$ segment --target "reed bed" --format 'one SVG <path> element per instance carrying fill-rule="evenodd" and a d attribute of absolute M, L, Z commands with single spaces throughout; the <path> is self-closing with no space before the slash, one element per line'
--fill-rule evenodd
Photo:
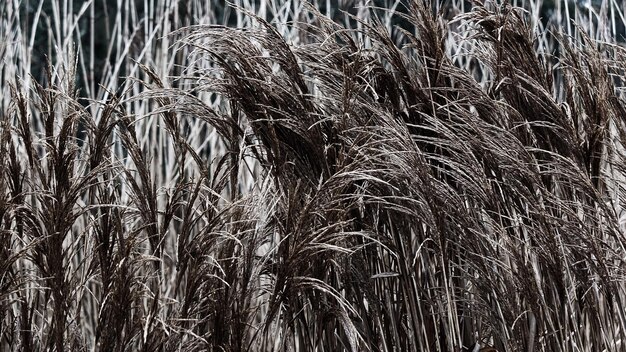
<path fill-rule="evenodd" d="M 624 351 L 626 335 L 625 224 L 626 99 L 623 3 L 615 1 L 568 2 L 360 1 L 237 1 L 225 4 L 191 0 L 47 1 L 27 0 L 0 3 L 0 274 L 0 351 L 335 351 Z"/>

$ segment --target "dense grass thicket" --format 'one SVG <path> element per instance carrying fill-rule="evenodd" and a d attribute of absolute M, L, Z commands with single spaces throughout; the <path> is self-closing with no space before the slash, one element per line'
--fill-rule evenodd
<path fill-rule="evenodd" d="M 625 20 L 621 0 L 582 2 L 518 2 L 338 1 L 237 1 L 226 5 L 197 0 L 21 0 L 0 1 L 0 351 L 524 351 L 592 352 L 626 350 L 626 98 L 626 54 L 622 38 Z"/>

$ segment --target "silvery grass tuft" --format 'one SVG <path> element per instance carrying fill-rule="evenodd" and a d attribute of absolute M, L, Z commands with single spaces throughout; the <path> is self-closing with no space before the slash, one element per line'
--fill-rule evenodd
<path fill-rule="evenodd" d="M 623 351 L 626 331 L 624 188 L 626 131 L 624 18 L 619 2 L 510 2 L 345 1 L 337 6 L 325 1 L 237 1 L 226 6 L 199 1 L 29 1 L 0 4 L 0 73 L 0 350 L 59 351 Z"/>

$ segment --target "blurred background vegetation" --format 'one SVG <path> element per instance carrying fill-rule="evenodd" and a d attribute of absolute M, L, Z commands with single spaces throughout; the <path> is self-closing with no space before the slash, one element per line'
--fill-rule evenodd
<path fill-rule="evenodd" d="M 20 15 L 22 31 L 28 37 L 32 34 L 34 39 L 32 57 L 31 74 L 39 80 L 43 80 L 46 57 L 55 56 L 50 37 L 49 26 L 53 21 L 54 11 L 64 11 L 79 18 L 74 39 L 84 48 L 94 49 L 89 54 L 94 66 L 94 75 L 91 80 L 99 83 L 103 78 L 103 71 L 107 65 L 112 66 L 121 46 L 110 46 L 114 41 L 112 30 L 119 16 L 130 17 L 133 22 L 141 20 L 146 21 L 157 19 L 158 13 L 146 13 L 146 2 L 142 0 L 120 2 L 107 0 L 48 0 L 44 1 L 24 0 L 20 3 Z M 348 18 L 347 15 L 356 15 L 360 6 L 366 5 L 380 10 L 373 11 L 379 15 L 391 9 L 398 14 L 407 15 L 409 0 L 379 0 L 364 2 L 357 0 L 334 0 L 330 1 L 313 1 L 314 5 L 322 13 L 339 22 L 349 21 L 352 26 L 356 25 L 355 21 Z M 237 25 L 237 17 L 226 1 L 207 1 L 201 4 L 206 7 L 202 11 L 202 16 L 209 16 L 212 23 L 218 23 L 233 27 Z M 177 0 L 176 13 L 171 15 L 170 22 L 180 27 L 198 23 L 199 19 L 191 8 L 199 6 L 195 0 Z M 449 17 L 459 14 L 455 11 L 469 11 L 472 6 L 470 1 L 440 1 L 432 3 L 435 10 L 442 9 Z M 540 6 L 539 17 L 544 25 L 553 17 L 556 6 L 555 0 L 536 1 Z M 415 30 L 403 16 L 393 16 L 391 27 L 399 27 L 409 31 Z M 265 0 L 253 0 L 237 4 L 255 11 L 262 6 L 268 6 Z M 131 55 L 141 48 L 142 34 L 141 27 L 134 37 L 134 43 L 130 51 Z M 568 1 L 569 13 L 574 16 L 577 4 L 573 1 Z M 617 38 L 621 40 L 623 33 L 623 26 L 620 21 Z M 533 6 L 529 3 L 513 1 L 512 5 Z M 89 5 L 88 13 L 84 14 L 80 13 L 84 5 Z M 271 11 L 267 17 L 268 22 L 273 20 Z M 85 77 L 81 76 L 80 86 L 83 86 Z M 293 21 L 292 17 L 286 16 L 287 21 Z M 136 28 L 126 28 L 130 31 Z M 597 0 L 593 0 L 596 7 Z M 156 8 L 147 6 L 153 10 Z M 34 29 L 36 33 L 30 33 Z"/>

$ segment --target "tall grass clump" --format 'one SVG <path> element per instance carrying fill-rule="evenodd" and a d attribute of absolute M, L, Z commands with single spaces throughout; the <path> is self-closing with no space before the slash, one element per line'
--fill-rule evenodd
<path fill-rule="evenodd" d="M 604 351 L 623 351 L 626 329 L 624 194 L 626 150 L 626 101 L 623 94 L 626 51 L 622 47 L 623 17 L 619 3 L 515 2 L 346 1 L 334 6 L 329 1 L 238 1 L 224 5 L 200 1 L 29 1 L 0 3 L 0 119 L 0 350 L 14 351 Z"/>

